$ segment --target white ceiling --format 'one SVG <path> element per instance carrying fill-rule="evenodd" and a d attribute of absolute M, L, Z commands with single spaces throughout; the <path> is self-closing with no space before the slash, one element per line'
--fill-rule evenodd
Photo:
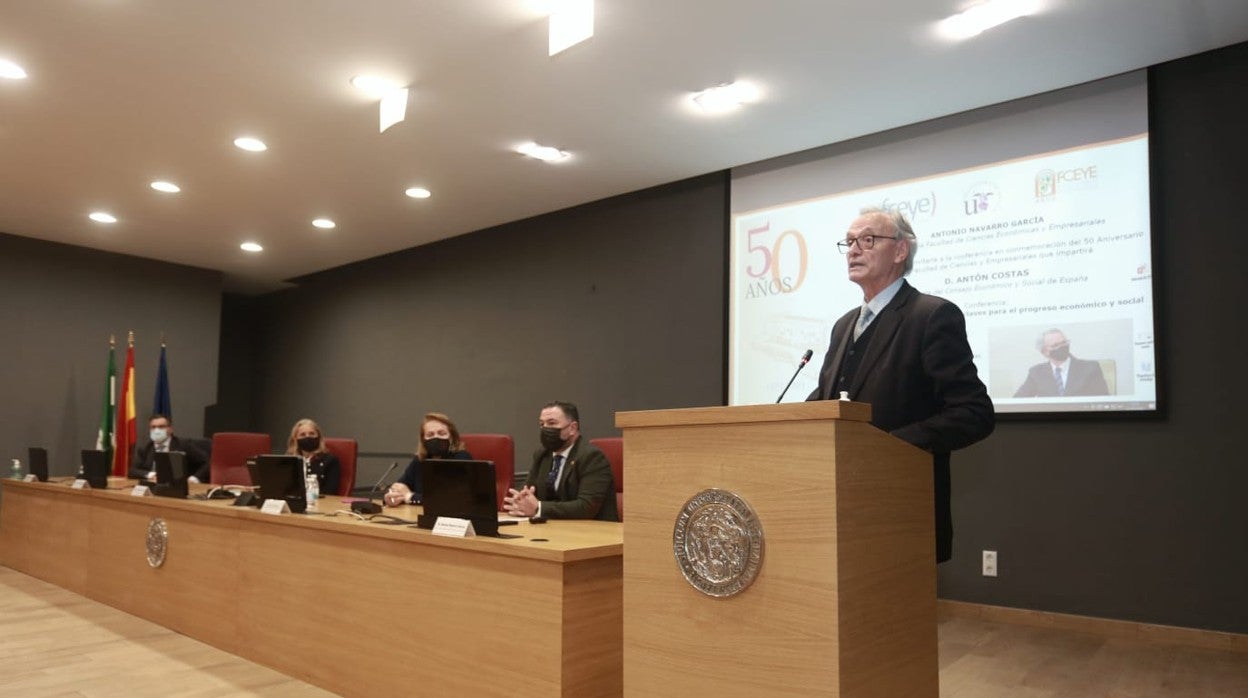
<path fill-rule="evenodd" d="M 595 37 L 553 58 L 546 55 L 546 21 L 523 0 L 5 0 L 0 15 L 0 56 L 22 64 L 30 79 L 0 83 L 0 232 L 222 270 L 230 288 L 255 291 L 305 274 L 589 201 L 1131 70 L 1248 39 L 1248 1 L 1230 0 L 1045 0 L 1046 10 L 957 45 L 935 39 L 933 22 L 966 4 L 957 0 L 771 0 L 597 0 Z M 348 84 L 357 73 L 387 74 L 412 86 L 406 121 L 379 135 L 376 104 Z M 760 103 L 728 116 L 709 118 L 687 109 L 688 92 L 743 78 L 765 90 Z M 509 150 L 527 139 L 573 152 L 566 163 L 545 165 Z M 262 155 L 239 151 L 231 141 L 243 133 L 259 136 L 270 146 Z M 147 187 L 154 178 L 177 182 L 184 192 L 166 196 Z M 434 196 L 421 202 L 403 196 L 407 186 L 427 186 Z M 121 219 L 108 227 L 86 219 L 99 208 Z M 251 238 L 266 251 L 252 256 L 237 247 Z M 324 215 L 339 225 L 325 232 L 309 223 Z"/>

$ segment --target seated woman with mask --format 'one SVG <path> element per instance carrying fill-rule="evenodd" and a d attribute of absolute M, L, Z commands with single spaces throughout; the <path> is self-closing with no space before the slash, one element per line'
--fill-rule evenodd
<path fill-rule="evenodd" d="M 422 497 L 422 475 L 421 462 L 427 458 L 471 460 L 471 456 L 464 448 L 457 428 L 448 416 L 441 413 L 431 412 L 424 415 L 421 427 L 421 440 L 415 456 L 399 480 L 390 486 L 383 499 L 387 506 L 395 506 L 409 504 L 419 504 Z"/>
<path fill-rule="evenodd" d="M 304 460 L 304 471 L 305 477 L 310 474 L 317 475 L 319 491 L 322 495 L 337 495 L 340 484 L 341 468 L 338 458 L 326 449 L 319 426 L 312 419 L 300 419 L 292 428 L 286 453 L 290 455 L 300 455 Z"/>

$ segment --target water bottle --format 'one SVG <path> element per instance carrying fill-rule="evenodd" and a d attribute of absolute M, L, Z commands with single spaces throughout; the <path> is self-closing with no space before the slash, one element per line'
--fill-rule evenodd
<path fill-rule="evenodd" d="M 305 481 L 306 489 L 306 497 L 307 505 L 309 509 L 316 507 L 319 496 L 319 483 L 316 474 L 308 474 Z"/>
<path fill-rule="evenodd" d="M 22 479 L 22 469 L 20 460 L 15 458 L 16 459 L 12 459 L 11 472 L 11 478 L 17 480 Z"/>

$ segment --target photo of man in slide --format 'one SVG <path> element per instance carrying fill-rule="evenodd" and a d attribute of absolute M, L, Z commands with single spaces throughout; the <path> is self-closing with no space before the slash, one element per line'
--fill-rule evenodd
<path fill-rule="evenodd" d="M 1061 330 L 1054 328 L 1043 332 L 1037 340 L 1037 348 L 1047 360 L 1030 368 L 1027 378 L 1014 394 L 1015 398 L 1036 397 L 1079 396 L 1109 395 L 1109 391 L 1099 363 L 1095 361 L 1076 358 L 1070 355 L 1070 343 Z"/>

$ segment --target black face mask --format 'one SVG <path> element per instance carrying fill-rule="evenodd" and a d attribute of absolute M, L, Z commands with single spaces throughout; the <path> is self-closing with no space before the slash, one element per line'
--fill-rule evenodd
<path fill-rule="evenodd" d="M 1057 362 L 1063 362 L 1070 357 L 1070 348 L 1068 344 L 1054 347 L 1049 350 L 1049 358 Z"/>
<path fill-rule="evenodd" d="M 320 445 L 320 437 L 303 437 L 298 439 L 297 440 L 297 446 L 301 452 L 314 452 Z"/>
<path fill-rule="evenodd" d="M 449 439 L 441 438 L 433 438 L 431 439 L 425 439 L 423 443 L 427 458 L 443 458 L 450 452 L 450 443 Z"/>
<path fill-rule="evenodd" d="M 564 444 L 564 440 L 561 436 L 562 429 L 553 427 L 542 427 L 540 433 L 540 444 L 547 450 L 552 451 L 556 451 L 562 448 Z"/>

